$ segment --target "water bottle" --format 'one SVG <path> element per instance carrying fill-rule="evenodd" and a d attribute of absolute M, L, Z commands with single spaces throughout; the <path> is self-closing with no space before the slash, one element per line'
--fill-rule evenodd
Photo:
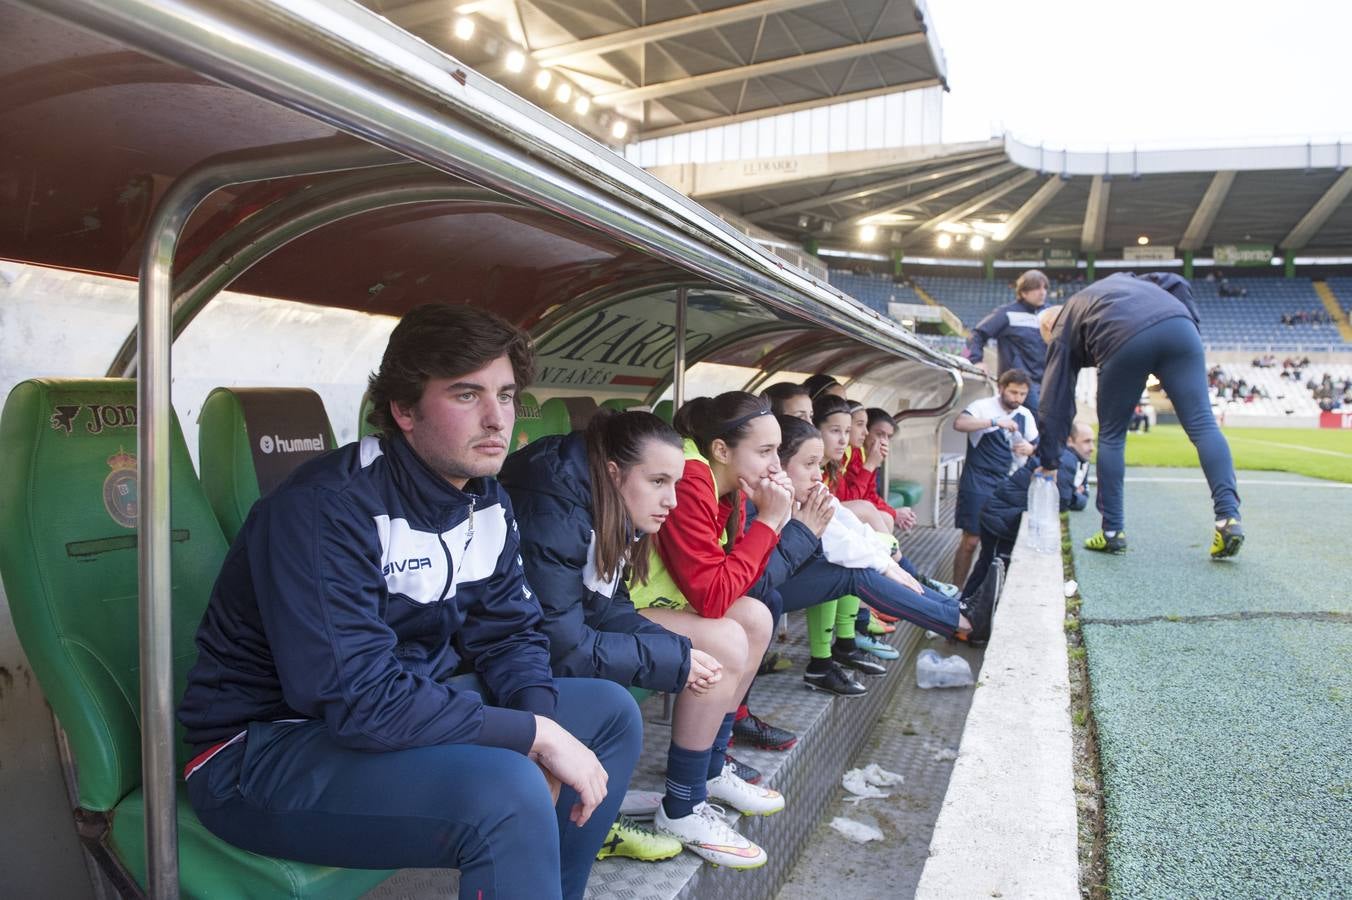
<path fill-rule="evenodd" d="M 1060 551 L 1059 495 L 1054 472 L 1043 476 L 1035 472 L 1030 482 L 1028 496 L 1028 506 L 1025 520 L 1030 544 L 1034 551 L 1043 554 L 1054 554 Z"/>

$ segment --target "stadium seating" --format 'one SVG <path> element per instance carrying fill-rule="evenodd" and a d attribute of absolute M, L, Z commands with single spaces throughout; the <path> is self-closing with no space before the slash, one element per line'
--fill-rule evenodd
<path fill-rule="evenodd" d="M 1247 293 L 1241 297 L 1221 297 L 1218 282 L 1199 278 L 1193 281 L 1194 296 L 1200 308 L 1202 337 L 1209 349 L 1314 350 L 1352 351 L 1333 323 L 1282 325 L 1282 315 L 1324 310 L 1309 278 L 1229 277 L 1228 284 Z M 934 299 L 954 312 L 968 328 L 974 325 L 991 310 L 1012 300 L 1012 287 L 1003 279 L 988 281 L 980 277 L 916 276 L 914 281 Z M 900 303 L 903 291 L 913 296 L 909 289 L 878 276 L 864 276 L 832 270 L 832 282 L 865 303 L 869 297 L 895 291 Z M 1331 278 L 1328 282 L 1345 306 L 1352 297 L 1352 277 Z M 1048 302 L 1057 303 L 1069 299 L 1079 282 L 1053 283 Z M 926 338 L 931 344 L 953 352 L 955 342 Z"/>
<path fill-rule="evenodd" d="M 844 270 L 832 269 L 829 273 L 830 283 L 848 295 L 858 300 L 867 306 L 885 315 L 888 311 L 888 302 L 918 304 L 925 302 L 906 284 L 894 282 L 891 276 L 873 273 L 857 274 Z"/>
<path fill-rule="evenodd" d="M 1352 364 L 1312 364 L 1300 370 L 1301 375 L 1298 381 L 1282 378 L 1280 367 L 1262 368 L 1246 364 L 1223 364 L 1219 366 L 1225 379 L 1236 381 L 1243 379 L 1247 386 L 1257 386 L 1266 396 L 1255 397 L 1251 400 L 1216 397 L 1213 401 L 1229 422 L 1237 417 L 1254 416 L 1294 416 L 1307 417 L 1318 416 L 1321 410 L 1311 391 L 1306 385 L 1309 380 L 1319 384 L 1326 372 L 1337 384 L 1352 378 Z M 1340 399 L 1341 391 L 1336 396 Z"/>

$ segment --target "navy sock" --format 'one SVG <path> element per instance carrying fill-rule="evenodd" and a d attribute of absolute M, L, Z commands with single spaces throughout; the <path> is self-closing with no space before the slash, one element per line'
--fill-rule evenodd
<path fill-rule="evenodd" d="M 667 816 L 671 818 L 680 818 L 691 814 L 695 806 L 705 801 L 707 797 L 707 774 L 711 750 L 690 750 L 680 747 L 673 742 L 669 745 L 665 792 L 663 806 Z"/>
<path fill-rule="evenodd" d="M 730 740 L 735 716 L 735 712 L 729 712 L 725 716 L 718 732 L 714 739 L 708 766 L 708 778 L 712 779 L 720 775 L 725 764 L 727 751 Z"/>

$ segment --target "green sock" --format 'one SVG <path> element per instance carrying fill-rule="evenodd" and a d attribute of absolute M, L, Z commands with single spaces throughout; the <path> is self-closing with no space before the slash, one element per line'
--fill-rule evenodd
<path fill-rule="evenodd" d="M 837 599 L 837 611 L 835 621 L 836 636 L 841 639 L 851 639 L 855 637 L 856 619 L 861 603 L 860 597 L 853 595 L 847 595 Z"/>
<path fill-rule="evenodd" d="M 807 626 L 811 658 L 817 659 L 829 659 L 831 655 L 831 647 L 834 636 L 834 628 L 836 619 L 837 601 L 833 599 L 810 607 L 806 611 Z"/>

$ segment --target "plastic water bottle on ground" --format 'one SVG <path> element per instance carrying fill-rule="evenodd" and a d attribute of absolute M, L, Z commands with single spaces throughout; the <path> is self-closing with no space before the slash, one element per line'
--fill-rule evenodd
<path fill-rule="evenodd" d="M 1048 477 L 1034 473 L 1029 485 L 1027 513 L 1025 517 L 1025 526 L 1029 529 L 1028 538 L 1034 551 L 1043 554 L 1055 554 L 1060 550 L 1059 497 L 1054 473 Z"/>
<path fill-rule="evenodd" d="M 945 657 L 932 649 L 926 649 L 917 656 L 916 673 L 917 686 L 922 689 L 953 687 L 961 687 L 974 684 L 975 680 L 970 666 L 965 659 L 957 655 Z"/>

